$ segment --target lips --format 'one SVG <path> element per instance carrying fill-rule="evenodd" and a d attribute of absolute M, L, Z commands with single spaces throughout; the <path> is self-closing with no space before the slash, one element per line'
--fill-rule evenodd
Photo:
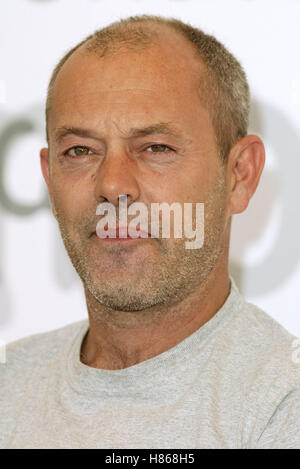
<path fill-rule="evenodd" d="M 105 230 L 101 228 L 101 229 L 96 228 L 96 236 L 103 239 L 110 239 L 108 238 L 115 239 L 127 239 L 148 238 L 152 236 L 147 232 L 138 228 L 133 229 L 129 229 L 129 227 L 127 226 L 116 226 L 116 229 L 109 228 Z"/>

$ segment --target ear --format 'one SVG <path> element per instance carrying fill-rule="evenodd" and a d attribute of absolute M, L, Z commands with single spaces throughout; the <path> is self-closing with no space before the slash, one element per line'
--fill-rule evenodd
<path fill-rule="evenodd" d="M 257 135 L 248 135 L 237 142 L 232 148 L 228 156 L 227 173 L 229 184 L 229 201 L 228 206 L 229 216 L 242 212 L 246 209 L 258 185 L 265 162 L 265 151 L 263 142 Z"/>
<path fill-rule="evenodd" d="M 53 201 L 53 196 L 51 179 L 50 170 L 49 153 L 48 148 L 42 148 L 40 151 L 40 162 L 43 176 L 45 181 L 47 185 L 50 201 L 51 205 L 51 209 L 53 214 L 56 219 L 57 215 Z"/>

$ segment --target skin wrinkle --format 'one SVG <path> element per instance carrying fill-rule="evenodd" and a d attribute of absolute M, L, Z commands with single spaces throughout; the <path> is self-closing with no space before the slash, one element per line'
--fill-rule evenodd
<path fill-rule="evenodd" d="M 143 51 L 137 67 L 137 52 L 130 52 L 105 58 L 105 74 L 103 59 L 77 51 L 67 62 L 56 79 L 49 118 L 50 158 L 47 149 L 41 150 L 41 162 L 45 179 L 48 185 L 53 211 L 57 219 L 65 247 L 74 266 L 83 283 L 90 322 L 90 329 L 82 345 L 82 360 L 86 365 L 107 369 L 118 369 L 127 367 L 163 352 L 184 339 L 212 317 L 223 304 L 229 293 L 228 256 L 231 215 L 244 209 L 254 190 L 259 171 L 255 170 L 243 190 L 243 182 L 256 154 L 247 153 L 242 165 L 235 167 L 235 160 L 255 139 L 250 137 L 234 149 L 226 164 L 219 157 L 214 130 L 209 113 L 199 100 L 195 70 L 199 68 L 199 64 L 189 50 L 185 41 L 171 35 L 164 43 Z M 116 244 L 108 246 L 91 234 L 95 229 L 97 204 L 108 201 L 118 207 L 118 194 L 129 194 L 128 204 L 143 202 L 149 209 L 152 202 L 193 202 L 205 202 L 205 240 L 202 249 L 186 250 L 184 244 L 187 239 L 143 239 L 126 245 Z M 77 160 L 71 164 L 67 160 L 55 157 L 60 147 L 53 144 L 54 130 L 65 125 L 86 128 L 103 135 L 106 144 L 87 160 Z M 177 125 L 185 138 L 180 150 L 167 157 L 163 154 L 154 156 L 139 149 L 136 137 L 126 140 L 130 128 L 150 126 L 158 122 L 170 122 Z M 185 63 L 177 74 L 173 73 L 176 62 L 176 48 L 181 50 Z M 168 145 L 168 137 L 153 135 L 142 139 L 146 146 L 153 140 Z M 89 146 L 89 139 L 73 137 L 70 145 Z M 129 79 L 131 86 L 143 87 L 148 93 L 127 93 Z M 236 184 L 241 166 L 243 176 L 240 184 Z M 103 91 L 103 82 L 109 82 L 111 87 Z"/>
<path fill-rule="evenodd" d="M 126 140 L 132 139 L 134 137 L 143 137 L 150 136 L 156 134 L 161 134 L 175 138 L 177 142 L 187 145 L 193 143 L 191 139 L 184 138 L 184 136 L 179 133 L 174 125 L 169 122 L 160 122 L 147 127 L 136 128 L 132 128 L 127 131 L 123 131 L 113 119 L 111 124 L 114 124 L 120 135 Z M 93 132 L 83 127 L 83 128 L 65 125 L 61 126 L 61 127 L 54 129 L 55 141 L 56 144 L 60 144 L 65 137 L 69 136 L 76 135 L 102 141 L 105 143 L 105 137 L 98 132 Z"/>
<path fill-rule="evenodd" d="M 221 159 L 226 159 L 231 146 L 239 139 L 246 135 L 249 117 L 250 101 L 249 89 L 245 73 L 241 65 L 231 53 L 214 37 L 175 18 L 165 18 L 153 15 L 139 15 L 115 22 L 110 25 L 95 32 L 79 43 L 66 54 L 57 65 L 54 70 L 49 84 L 46 108 L 46 130 L 48 142 L 48 117 L 53 89 L 57 77 L 66 61 L 80 48 L 84 47 L 87 52 L 102 58 L 104 62 L 111 57 L 117 55 L 126 55 L 129 51 L 141 54 L 152 46 L 168 39 L 168 35 L 173 34 L 179 40 L 185 40 L 185 46 L 189 45 L 189 53 L 193 58 L 194 62 L 200 62 L 205 69 L 205 74 L 199 72 L 200 83 L 198 88 L 198 92 L 202 102 L 209 111 L 215 130 L 215 136 Z M 176 52 L 177 56 L 176 70 L 182 66 L 184 67 L 186 50 L 177 48 Z M 140 66 L 137 59 L 136 66 Z M 161 68 L 165 64 L 161 63 Z"/>

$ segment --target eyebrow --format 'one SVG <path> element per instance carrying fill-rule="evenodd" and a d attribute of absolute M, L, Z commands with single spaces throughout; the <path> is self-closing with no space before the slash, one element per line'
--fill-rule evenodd
<path fill-rule="evenodd" d="M 125 138 L 133 138 L 142 137 L 154 134 L 161 134 L 170 135 L 178 139 L 182 139 L 183 137 L 173 124 L 166 122 L 162 122 L 145 127 L 141 128 L 131 128 Z M 58 143 L 62 141 L 66 136 L 71 135 L 76 135 L 82 137 L 91 138 L 99 140 L 104 140 L 100 135 L 93 131 L 88 129 L 70 126 L 64 126 L 56 129 L 55 132 L 55 139 Z"/>

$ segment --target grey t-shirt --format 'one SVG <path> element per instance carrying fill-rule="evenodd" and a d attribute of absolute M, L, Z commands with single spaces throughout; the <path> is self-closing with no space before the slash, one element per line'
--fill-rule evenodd
<path fill-rule="evenodd" d="M 54 331 L 35 335 L 10 343 L 7 348 L 7 362 L 0 365 L 0 448 L 245 448 L 300 448 L 300 364 L 295 360 L 294 337 L 268 315 L 256 306 L 246 303 L 232 280 L 230 295 L 219 311 L 199 329 L 174 347 L 150 359 L 121 370 L 108 370 L 92 368 L 82 363 L 79 357 L 81 345 L 89 327 L 88 320 L 80 321 Z"/>

